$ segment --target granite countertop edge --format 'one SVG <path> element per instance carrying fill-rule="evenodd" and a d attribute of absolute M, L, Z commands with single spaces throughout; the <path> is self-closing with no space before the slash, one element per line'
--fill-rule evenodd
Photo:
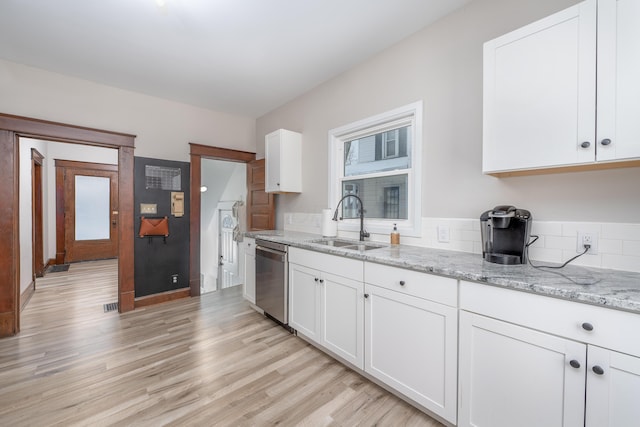
<path fill-rule="evenodd" d="M 310 233 L 276 230 L 245 232 L 246 237 L 262 239 L 285 244 L 304 249 L 397 267 L 505 288 L 574 301 L 640 314 L 640 273 L 569 265 L 561 270 L 539 269 L 528 265 L 506 266 L 485 262 L 479 254 L 406 245 L 393 246 L 387 245 L 380 248 L 366 251 L 358 251 L 328 246 L 316 243 L 322 236 Z"/>

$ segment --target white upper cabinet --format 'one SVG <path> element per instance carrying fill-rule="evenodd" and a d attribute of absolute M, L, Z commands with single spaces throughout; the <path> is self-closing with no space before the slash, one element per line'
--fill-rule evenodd
<path fill-rule="evenodd" d="M 637 47 L 640 31 L 636 23 L 640 20 L 640 5 L 634 0 L 588 0 L 486 43 L 484 47 L 483 172 L 489 173 L 554 168 L 640 158 L 640 122 L 635 119 L 640 113 L 640 85 L 635 77 L 640 71 L 640 51 Z"/>
<path fill-rule="evenodd" d="M 265 146 L 266 178 L 265 192 L 282 193 L 299 193 L 302 191 L 301 180 L 301 134 L 284 129 L 280 129 L 265 136 Z"/>
<path fill-rule="evenodd" d="M 598 4 L 598 69 L 597 148 L 597 161 L 603 161 L 631 159 L 640 157 L 640 79 L 640 3 L 636 0 L 600 0 Z"/>

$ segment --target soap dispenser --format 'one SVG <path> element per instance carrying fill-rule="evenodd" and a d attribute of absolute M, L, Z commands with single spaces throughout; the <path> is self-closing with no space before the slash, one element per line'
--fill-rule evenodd
<path fill-rule="evenodd" d="M 390 237 L 390 241 L 391 245 L 399 245 L 400 243 L 400 235 L 397 229 L 397 227 L 395 223 L 394 224 L 393 231 L 391 232 Z"/>

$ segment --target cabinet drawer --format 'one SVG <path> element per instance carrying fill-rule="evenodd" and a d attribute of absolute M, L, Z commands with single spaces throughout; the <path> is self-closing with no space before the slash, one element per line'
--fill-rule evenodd
<path fill-rule="evenodd" d="M 556 335 L 634 355 L 640 355 L 640 340 L 630 338 L 637 337 L 640 330 L 640 315 L 632 313 L 576 302 L 470 282 L 460 281 L 460 309 L 480 314 Z M 592 330 L 584 329 L 590 326 Z"/>
<path fill-rule="evenodd" d="M 373 284 L 388 289 L 451 306 L 457 307 L 457 280 L 450 278 L 394 267 L 373 263 L 365 262 L 364 271 L 364 279 L 366 283 Z"/>
<path fill-rule="evenodd" d="M 247 238 L 245 237 L 242 243 L 242 245 L 245 254 L 251 256 L 255 256 L 255 239 L 251 238 Z"/>
<path fill-rule="evenodd" d="M 321 271 L 326 272 L 358 281 L 363 281 L 363 261 L 332 255 L 291 247 L 289 248 L 289 262 L 292 263 L 305 266 Z"/>

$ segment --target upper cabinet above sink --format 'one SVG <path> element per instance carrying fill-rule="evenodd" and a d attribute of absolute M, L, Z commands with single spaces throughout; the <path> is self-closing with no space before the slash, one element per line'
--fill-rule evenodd
<path fill-rule="evenodd" d="M 633 0 L 588 0 L 488 42 L 484 45 L 483 172 L 497 175 L 542 169 L 597 169 L 608 167 L 640 165 L 640 84 L 637 77 L 640 73 L 640 49 L 636 46 L 640 36 L 640 2 Z"/>
<path fill-rule="evenodd" d="M 295 132 L 283 129 L 280 129 L 265 136 L 265 163 L 266 161 L 265 191 L 269 193 L 300 193 L 302 190 L 301 179 L 301 146 L 302 138 L 300 133 Z"/>

